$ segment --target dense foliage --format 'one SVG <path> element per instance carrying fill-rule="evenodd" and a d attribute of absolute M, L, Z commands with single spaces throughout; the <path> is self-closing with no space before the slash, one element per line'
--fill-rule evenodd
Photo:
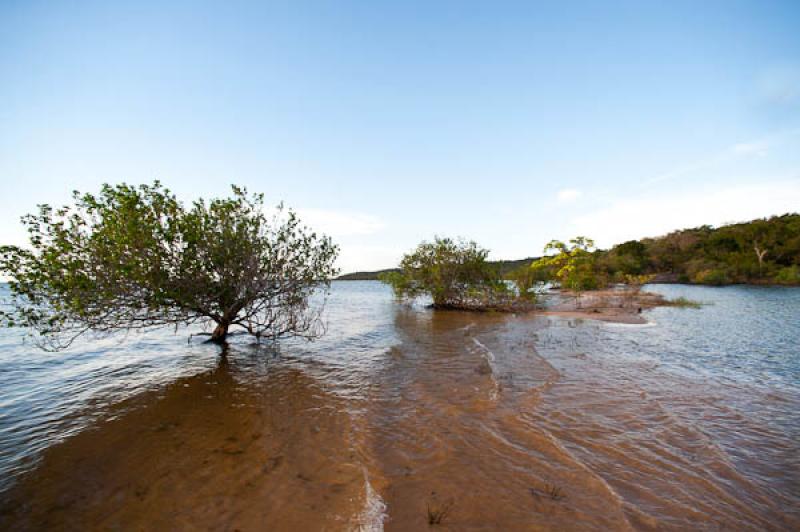
<path fill-rule="evenodd" d="M 593 252 L 594 246 L 593 240 L 580 236 L 565 243 L 554 239 L 544 247 L 544 257 L 531 263 L 530 268 L 533 277 L 537 280 L 556 282 L 563 288 L 570 290 L 579 298 L 581 292 L 600 288 L 606 284 L 605 277 L 599 274 L 596 265 L 596 256 Z"/>
<path fill-rule="evenodd" d="M 30 248 L 7 246 L 0 248 L 0 273 L 9 277 L 14 309 L 0 314 L 0 323 L 30 327 L 47 348 L 61 348 L 84 333 L 185 325 L 197 322 L 215 325 L 212 340 L 223 341 L 230 327 L 237 327 L 258 338 L 288 335 L 314 336 L 320 332 L 319 309 L 309 305 L 309 297 L 319 286 L 326 286 L 335 271 L 336 246 L 327 237 L 319 236 L 302 226 L 296 216 L 280 207 L 274 217 L 266 217 L 262 195 L 252 195 L 234 186 L 232 198 L 196 201 L 190 206 L 183 206 L 169 190 L 157 183 L 137 187 L 104 185 L 99 195 L 74 193 L 74 204 L 57 209 L 41 204 L 38 214 L 23 217 L 30 236 Z"/>
<path fill-rule="evenodd" d="M 503 281 L 498 269 L 487 261 L 488 250 L 479 247 L 476 243 L 436 237 L 433 242 L 423 242 L 414 250 L 402 258 L 399 271 L 390 271 L 381 275 L 381 280 L 391 285 L 398 299 L 412 299 L 422 295 L 430 296 L 435 308 L 471 309 L 475 310 L 504 309 L 512 305 L 517 296 Z"/>
<path fill-rule="evenodd" d="M 626 242 L 616 246 L 607 252 L 598 253 L 598 269 L 615 280 L 624 280 L 624 276 L 630 274 L 659 274 L 663 280 L 718 285 L 736 283 L 800 284 L 800 214 L 786 214 L 716 228 L 705 226 L 673 232 L 661 237 Z"/>

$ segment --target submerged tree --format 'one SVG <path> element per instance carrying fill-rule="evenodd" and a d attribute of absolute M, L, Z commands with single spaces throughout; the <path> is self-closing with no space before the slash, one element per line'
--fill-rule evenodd
<path fill-rule="evenodd" d="M 533 269 L 529 263 L 510 271 L 506 277 L 515 284 L 519 298 L 535 304 L 544 290 L 549 279 L 546 271 L 541 269 Z"/>
<path fill-rule="evenodd" d="M 38 214 L 22 217 L 30 237 L 30 248 L 0 246 L 0 273 L 9 277 L 13 303 L 11 310 L 0 312 L 0 324 L 30 327 L 45 348 L 56 349 L 67 346 L 76 338 L 88 332 L 102 333 L 201 323 L 213 325 L 212 341 L 222 342 L 234 326 L 260 339 L 292 335 L 313 338 L 321 332 L 320 307 L 311 305 L 308 298 L 319 288 L 328 288 L 331 277 L 337 273 L 334 264 L 338 249 L 328 237 L 316 235 L 301 224 L 296 215 L 280 206 L 272 218 L 264 214 L 264 197 L 234 186 L 230 199 L 198 200 L 187 207 L 157 181 L 152 186 L 104 185 L 99 195 L 74 193 L 74 204 L 57 209 L 41 204 Z"/>
<path fill-rule="evenodd" d="M 399 271 L 388 272 L 381 276 L 381 280 L 391 285 L 398 299 L 410 299 L 422 295 L 428 295 L 432 298 L 434 307 L 439 308 L 470 309 L 475 310 L 504 309 L 513 303 L 514 295 L 502 280 L 496 268 L 487 261 L 488 250 L 481 248 L 474 242 L 458 241 L 447 238 L 436 237 L 433 242 L 423 242 L 413 251 L 402 258 Z"/>

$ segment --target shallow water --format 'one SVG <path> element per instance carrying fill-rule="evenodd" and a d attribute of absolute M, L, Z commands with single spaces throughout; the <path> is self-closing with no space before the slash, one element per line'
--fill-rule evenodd
<path fill-rule="evenodd" d="M 335 282 L 326 309 L 329 333 L 317 342 L 284 341 L 278 351 L 237 337 L 224 360 L 216 348 L 167 331 L 80 345 L 60 354 L 39 353 L 12 331 L 0 331 L 0 528 L 27 529 L 60 528 L 299 530 L 416 530 L 428 526 L 429 515 L 444 511 L 441 527 L 450 530 L 682 529 L 792 530 L 800 526 L 800 289 L 655 286 L 654 290 L 713 303 L 700 309 L 658 308 L 648 312 L 649 325 L 632 326 L 562 318 L 445 312 L 395 304 L 385 286 L 372 282 Z"/>

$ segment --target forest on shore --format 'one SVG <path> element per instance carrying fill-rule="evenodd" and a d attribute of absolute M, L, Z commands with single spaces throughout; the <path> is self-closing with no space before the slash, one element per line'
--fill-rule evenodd
<path fill-rule="evenodd" d="M 708 225 L 674 231 L 662 236 L 624 242 L 609 249 L 593 251 L 595 274 L 606 278 L 609 282 L 620 281 L 631 275 L 651 275 L 653 282 L 718 285 L 737 284 L 767 284 L 800 285 L 800 213 L 791 213 L 716 227 Z M 489 261 L 504 278 L 512 278 L 519 269 L 531 264 L 536 258 L 517 260 Z M 338 280 L 377 280 L 380 274 L 399 270 L 389 269 L 372 272 L 358 272 L 339 276 Z"/>
<path fill-rule="evenodd" d="M 597 252 L 598 266 L 612 276 L 621 274 L 655 274 L 658 281 L 718 285 L 745 283 L 762 284 L 800 284 L 800 214 L 794 213 L 721 226 L 717 228 L 707 225 L 695 228 L 675 231 L 660 237 L 629 241 L 615 246 L 610 250 Z"/>

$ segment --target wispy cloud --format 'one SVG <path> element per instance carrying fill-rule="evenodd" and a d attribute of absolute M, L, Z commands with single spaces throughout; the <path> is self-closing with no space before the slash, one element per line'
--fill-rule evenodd
<path fill-rule="evenodd" d="M 706 157 L 654 176 L 642 182 L 642 187 L 647 187 L 680 178 L 742 160 L 755 157 L 762 158 L 769 155 L 770 148 L 774 145 L 789 140 L 800 133 L 800 129 L 789 129 L 780 131 L 769 136 L 742 142 L 736 143 Z"/>
<path fill-rule="evenodd" d="M 566 188 L 558 191 L 557 196 L 557 201 L 560 203 L 569 203 L 573 202 L 579 198 L 582 193 L 580 190 L 573 188 Z"/>
<path fill-rule="evenodd" d="M 398 265 L 402 254 L 408 250 L 399 247 L 379 245 L 366 245 L 351 244 L 347 245 L 342 245 L 337 263 L 342 273 L 350 273 L 358 271 L 368 271 L 394 267 Z"/>
<path fill-rule="evenodd" d="M 343 274 L 363 270 L 372 270 L 391 267 L 398 263 L 402 250 L 389 246 L 364 244 L 363 239 L 370 239 L 369 235 L 379 234 L 385 227 L 384 222 L 376 216 L 367 213 L 338 210 L 307 208 L 294 209 L 302 224 L 317 232 L 332 237 L 335 243 L 339 245 L 339 255 L 337 259 L 337 265 Z"/>
<path fill-rule="evenodd" d="M 769 143 L 764 140 L 759 141 L 747 142 L 735 144 L 731 149 L 734 153 L 746 155 L 752 155 L 760 157 L 767 156 Z"/>
<path fill-rule="evenodd" d="M 605 207 L 575 218 L 571 224 L 573 234 L 581 234 L 594 237 L 600 246 L 606 247 L 629 240 L 649 236 L 658 236 L 673 230 L 707 224 L 718 225 L 730 222 L 742 221 L 787 212 L 797 211 L 800 205 L 800 174 L 791 178 L 763 183 L 697 188 L 691 195 L 681 191 L 669 196 L 646 194 L 620 199 Z"/>
<path fill-rule="evenodd" d="M 368 235 L 376 233 L 383 229 L 385 225 L 378 217 L 367 214 L 333 210 L 315 209 L 297 209 L 297 214 L 305 225 L 333 237 L 341 237 L 359 235 Z"/>

